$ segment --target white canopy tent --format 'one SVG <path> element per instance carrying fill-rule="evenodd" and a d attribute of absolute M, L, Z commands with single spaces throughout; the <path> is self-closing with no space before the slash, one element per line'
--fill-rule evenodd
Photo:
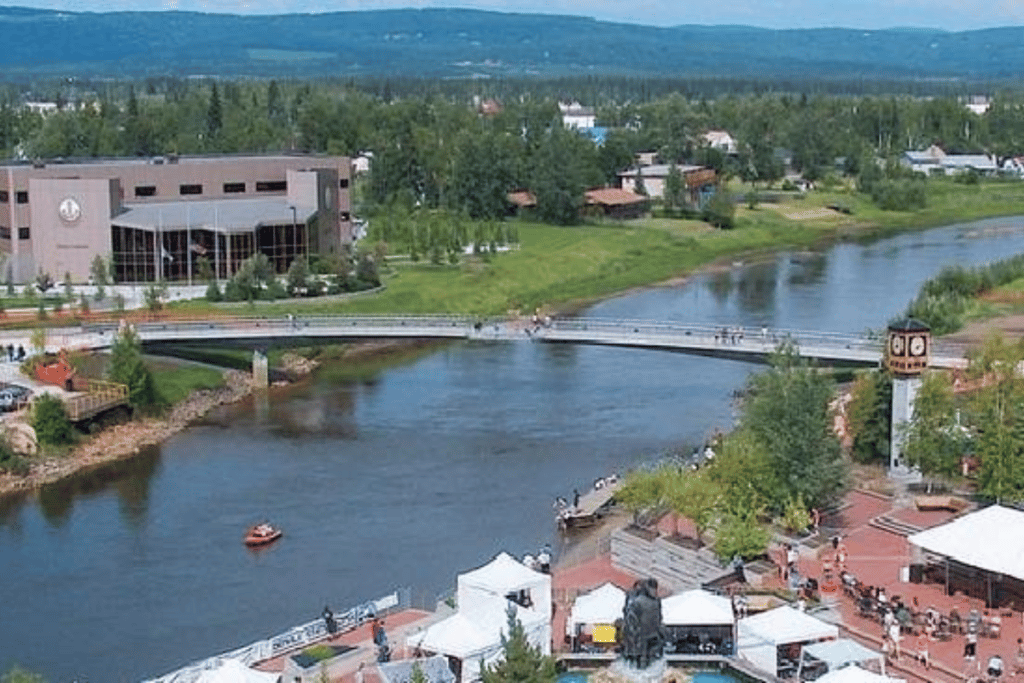
<path fill-rule="evenodd" d="M 566 635 L 573 636 L 577 625 L 594 624 L 614 624 L 616 620 L 622 618 L 625 601 L 625 591 L 611 583 L 606 583 L 586 594 L 578 596 L 575 600 L 566 624 Z"/>
<path fill-rule="evenodd" d="M 730 655 L 734 654 L 735 634 L 735 618 L 731 600 L 700 589 L 694 589 L 668 597 L 662 601 L 662 619 L 672 646 L 677 653 L 690 654 L 698 652 Z"/>
<path fill-rule="evenodd" d="M 528 600 L 528 605 L 518 603 L 527 610 L 550 615 L 551 603 L 551 576 L 530 569 L 503 551 L 485 566 L 457 576 L 457 602 L 460 612 L 471 618 L 478 612 L 488 620 L 496 607 L 503 615 L 510 595 L 521 595 Z"/>
<path fill-rule="evenodd" d="M 670 596 L 662 601 L 662 621 L 666 626 L 689 625 L 734 625 L 735 619 L 731 602 L 728 598 L 722 597 L 701 589 L 694 589 Z"/>
<path fill-rule="evenodd" d="M 838 628 L 787 605 L 784 605 L 738 621 L 738 654 L 759 668 L 775 675 L 779 669 L 778 648 L 783 645 L 809 643 L 838 638 Z"/>
<path fill-rule="evenodd" d="M 874 673 L 854 665 L 851 665 L 828 673 L 821 677 L 816 679 L 816 683 L 905 683 L 904 679 L 898 679 Z"/>
<path fill-rule="evenodd" d="M 279 674 L 259 671 L 252 669 L 235 659 L 223 659 L 217 668 L 204 670 L 197 679 L 195 683 L 275 683 L 281 678 Z"/>
<path fill-rule="evenodd" d="M 858 664 L 868 661 L 878 661 L 880 673 L 885 674 L 885 658 L 883 654 L 865 647 L 850 639 L 841 638 L 807 645 L 802 648 L 801 661 L 799 671 L 803 669 L 808 662 L 808 658 L 822 662 L 827 666 L 829 672 L 835 671 L 844 667 L 849 664 Z"/>
<path fill-rule="evenodd" d="M 507 630 L 508 609 L 514 609 L 530 643 L 536 646 L 545 654 L 551 653 L 551 587 L 550 576 L 527 568 L 506 553 L 501 553 L 487 565 L 459 576 L 457 580 L 457 613 L 407 638 L 406 642 L 409 647 L 445 655 L 462 661 L 460 680 L 466 682 L 479 679 L 481 660 L 485 665 L 496 663 L 503 655 L 501 636 Z"/>
<path fill-rule="evenodd" d="M 921 562 L 921 551 L 946 558 L 946 575 L 949 582 L 949 561 L 984 570 L 987 574 L 985 578 L 988 602 L 992 602 L 992 580 L 994 574 L 1000 581 L 1003 575 L 1024 582 L 1024 512 L 998 505 L 992 505 L 936 527 L 908 536 L 909 544 L 916 549 L 917 562 Z"/>

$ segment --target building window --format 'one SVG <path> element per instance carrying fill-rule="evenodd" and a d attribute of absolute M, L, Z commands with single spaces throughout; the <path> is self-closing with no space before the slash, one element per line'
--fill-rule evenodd
<path fill-rule="evenodd" d="M 0 238 L 10 240 L 11 238 L 11 229 L 8 227 L 0 227 Z"/>
<path fill-rule="evenodd" d="M 349 186 L 349 178 L 341 178 L 339 181 L 339 187 L 343 189 L 348 188 Z"/>
<path fill-rule="evenodd" d="M 19 204 L 27 204 L 29 200 L 27 191 L 16 191 L 16 202 Z"/>
<path fill-rule="evenodd" d="M 9 203 L 9 192 L 5 190 L 4 191 L 0 191 L 0 203 Z"/>
<path fill-rule="evenodd" d="M 200 184 L 183 184 L 179 186 L 179 191 L 181 195 L 198 195 L 202 194 L 203 190 L 203 186 Z"/>
<path fill-rule="evenodd" d="M 344 222 L 349 222 L 351 218 L 349 212 L 341 212 L 339 216 L 341 221 Z"/>
<path fill-rule="evenodd" d="M 246 186 L 244 182 L 234 182 L 230 183 L 224 183 L 223 188 L 223 193 L 244 193 L 246 190 Z"/>
<path fill-rule="evenodd" d="M 134 195 L 137 197 L 150 197 L 156 195 L 156 186 L 150 185 L 144 186 L 135 186 L 134 191 Z"/>
<path fill-rule="evenodd" d="M 18 236 L 19 240 L 26 240 L 30 239 L 30 227 L 19 227 L 18 230 Z"/>
<path fill-rule="evenodd" d="M 256 186 L 256 192 L 272 192 L 287 191 L 287 181 L 257 181 Z"/>

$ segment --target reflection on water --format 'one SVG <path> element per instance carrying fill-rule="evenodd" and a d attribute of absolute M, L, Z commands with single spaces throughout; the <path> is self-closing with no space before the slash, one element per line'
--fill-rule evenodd
<path fill-rule="evenodd" d="M 59 481 L 41 487 L 38 494 L 39 507 L 45 520 L 53 527 L 62 527 L 68 522 L 76 500 L 100 494 L 111 488 L 117 496 L 124 523 L 130 527 L 137 527 L 145 518 L 149 501 L 151 481 L 158 468 L 160 460 L 160 450 L 158 446 L 145 446 L 135 457 L 104 464 Z"/>
<path fill-rule="evenodd" d="M 774 308 L 777 284 L 777 277 L 779 265 L 779 258 L 755 263 L 741 270 L 736 285 L 737 300 L 741 310 L 747 313 L 756 314 L 763 314 Z"/>

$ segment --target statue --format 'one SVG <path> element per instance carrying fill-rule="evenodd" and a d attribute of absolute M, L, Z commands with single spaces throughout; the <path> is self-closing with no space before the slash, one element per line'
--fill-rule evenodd
<path fill-rule="evenodd" d="M 663 632 L 661 602 L 657 595 L 658 584 L 655 578 L 636 580 L 631 590 L 627 593 L 622 618 L 617 625 L 619 651 L 623 659 L 640 669 L 646 669 L 648 665 L 662 657 L 665 638 Z"/>

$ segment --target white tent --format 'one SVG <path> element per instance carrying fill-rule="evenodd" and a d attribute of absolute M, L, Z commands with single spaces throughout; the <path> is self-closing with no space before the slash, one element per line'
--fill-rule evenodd
<path fill-rule="evenodd" d="M 668 597 L 662 601 L 662 621 L 666 626 L 689 625 L 732 625 L 734 621 L 734 614 L 730 600 L 701 589 L 694 589 Z"/>
<path fill-rule="evenodd" d="M 947 557 L 966 565 L 1024 580 L 1024 512 L 998 505 L 994 505 L 966 515 L 943 525 L 908 536 L 909 543 L 928 552 Z"/>
<path fill-rule="evenodd" d="M 456 679 L 449 667 L 445 657 L 439 655 L 432 657 L 400 660 L 391 662 L 377 664 L 383 683 L 411 683 L 415 668 L 419 668 L 425 679 L 426 683 L 455 683 Z"/>
<path fill-rule="evenodd" d="M 867 661 L 878 661 L 880 669 L 883 674 L 885 670 L 885 659 L 883 654 L 865 647 L 850 639 L 841 638 L 807 645 L 802 648 L 801 670 L 807 662 L 808 656 L 825 663 L 830 671 L 835 671 L 849 664 L 857 664 Z"/>
<path fill-rule="evenodd" d="M 485 566 L 458 576 L 457 595 L 458 613 L 408 637 L 407 646 L 456 658 L 462 661 L 461 681 L 468 682 L 479 678 L 479 663 L 492 664 L 503 656 L 501 637 L 508 624 L 508 608 L 514 609 L 530 643 L 536 646 L 545 654 L 551 653 L 551 581 L 549 575 L 530 570 L 506 553 L 502 553 Z"/>
<path fill-rule="evenodd" d="M 578 596 L 575 601 L 566 624 L 566 633 L 570 636 L 574 634 L 576 625 L 591 624 L 613 624 L 618 619 L 622 617 L 625 601 L 625 591 L 611 583 L 606 583 L 588 593 Z"/>
<path fill-rule="evenodd" d="M 904 683 L 903 679 L 897 679 L 874 673 L 866 670 L 857 666 L 848 666 L 837 670 L 829 672 L 820 678 L 816 679 L 816 683 Z"/>
<path fill-rule="evenodd" d="M 787 605 L 779 607 L 738 621 L 738 653 L 757 667 L 774 675 L 779 670 L 778 646 L 790 644 L 814 642 L 838 638 L 838 628 Z"/>
<path fill-rule="evenodd" d="M 252 669 L 235 659 L 223 659 L 217 668 L 204 670 L 197 679 L 195 683 L 276 683 L 281 676 L 276 673 L 263 672 Z"/>
<path fill-rule="evenodd" d="M 503 615 L 508 603 L 507 595 L 521 593 L 528 597 L 532 606 L 525 608 L 550 616 L 551 602 L 551 580 L 550 575 L 529 569 L 503 551 L 489 563 L 472 571 L 459 575 L 457 579 L 457 602 L 460 612 L 471 618 L 478 614 L 488 621 L 496 608 Z"/>

